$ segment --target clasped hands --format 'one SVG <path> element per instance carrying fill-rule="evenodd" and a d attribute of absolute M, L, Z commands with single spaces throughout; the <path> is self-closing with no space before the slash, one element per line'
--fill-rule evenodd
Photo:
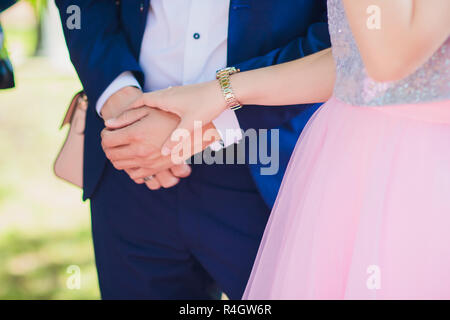
<path fill-rule="evenodd" d="M 220 136 L 211 121 L 221 112 L 213 115 L 204 116 L 190 111 L 191 106 L 184 108 L 184 104 L 195 104 L 198 98 L 202 99 L 201 95 L 211 91 L 220 95 L 220 91 L 216 92 L 217 88 L 207 90 L 201 85 L 195 85 L 170 89 L 144 94 L 140 89 L 133 87 L 126 87 L 120 90 L 110 97 L 101 110 L 101 114 L 105 122 L 105 129 L 101 132 L 102 147 L 107 157 L 117 170 L 124 170 L 136 184 L 146 184 L 149 189 L 154 190 L 172 187 L 179 183 L 180 179 L 188 177 L 191 173 L 191 169 L 189 165 L 179 161 L 174 161 L 171 152 L 176 145 L 185 144 L 191 150 L 187 158 L 197 152 L 206 148 L 215 141 L 219 140 Z M 171 139 L 172 133 L 178 128 L 185 127 L 192 133 L 195 125 L 190 125 L 193 119 L 203 122 L 202 132 L 209 132 L 204 135 L 201 142 L 193 140 L 193 135 L 188 139 L 175 141 Z M 209 101 L 210 97 L 205 96 L 203 102 Z M 172 104 L 170 108 L 165 102 Z"/>

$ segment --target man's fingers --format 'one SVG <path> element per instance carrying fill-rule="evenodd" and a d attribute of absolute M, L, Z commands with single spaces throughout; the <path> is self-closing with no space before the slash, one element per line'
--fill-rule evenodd
<path fill-rule="evenodd" d="M 125 111 L 117 117 L 106 121 L 105 120 L 105 124 L 108 129 L 113 130 L 123 128 L 132 124 L 139 120 L 148 115 L 149 111 L 149 107 L 143 106 L 139 107 L 130 109 Z"/>
<path fill-rule="evenodd" d="M 179 165 L 176 165 L 171 168 L 170 169 L 170 170 L 175 177 L 184 178 L 188 177 L 191 173 L 192 171 L 191 167 L 187 164 L 183 164 Z"/>
<path fill-rule="evenodd" d="M 131 179 L 131 175 L 133 171 L 137 170 L 137 168 L 132 168 L 134 169 L 128 169 L 124 170 L 128 175 Z M 140 184 L 144 184 L 145 181 L 142 179 L 132 179 L 135 183 Z"/>
<path fill-rule="evenodd" d="M 168 170 L 161 171 L 155 174 L 154 175 L 154 170 L 145 168 L 139 168 L 137 169 L 132 169 L 126 170 L 131 179 L 137 183 L 143 181 L 150 187 L 155 188 L 151 190 L 155 190 L 157 186 L 166 188 L 170 188 L 174 186 L 179 183 L 180 179 L 172 174 L 172 172 Z M 157 180 L 157 184 L 152 181 Z M 149 179 L 147 178 L 152 177 Z"/>
<path fill-rule="evenodd" d="M 186 141 L 191 139 L 191 137 L 196 129 L 201 129 L 202 127 L 201 122 L 196 122 L 192 120 L 186 118 L 181 120 L 177 128 L 173 132 L 169 138 L 165 141 L 161 149 L 161 153 L 163 156 L 167 156 L 171 154 L 172 150 L 178 145 Z"/>
<path fill-rule="evenodd" d="M 113 148 L 108 148 L 104 150 L 105 153 L 107 158 L 112 162 L 122 161 L 129 160 L 136 158 L 137 151 L 135 145 L 128 145 L 126 146 L 121 146 Z M 139 167 L 139 165 L 135 166 L 131 168 Z"/>
<path fill-rule="evenodd" d="M 149 170 L 152 174 L 165 170 L 170 169 L 173 174 L 177 177 L 184 178 L 190 175 L 191 169 L 189 165 L 185 164 L 176 165 L 171 161 L 170 157 L 161 157 L 160 155 L 156 155 L 153 159 L 147 158 L 137 158 L 122 160 L 117 160 L 111 161 L 114 167 L 118 170 L 127 170 L 137 168 L 145 168 Z"/>
<path fill-rule="evenodd" d="M 127 172 L 131 179 L 135 181 L 138 180 L 146 178 L 154 175 L 155 170 L 147 168 L 138 168 L 136 169 L 131 169 L 127 170 Z"/>
<path fill-rule="evenodd" d="M 143 167 L 151 168 L 155 169 L 165 165 L 168 161 L 161 157 L 160 153 L 156 150 L 148 149 L 139 145 L 131 144 L 131 145 L 105 149 L 104 151 L 107 157 L 114 165 L 116 169 L 121 170 L 132 168 Z"/>
<path fill-rule="evenodd" d="M 165 170 L 156 174 L 156 177 L 162 186 L 162 187 L 166 188 L 170 188 L 178 184 L 180 180 L 180 179 L 174 176 L 169 170 Z"/>
<path fill-rule="evenodd" d="M 102 141 L 102 145 L 103 149 L 111 148 L 115 147 L 122 146 L 129 144 L 131 140 L 131 138 L 127 129 L 129 128 L 118 129 L 120 130 L 111 131 L 107 129 L 104 129 L 101 134 Z"/>
<path fill-rule="evenodd" d="M 132 158 L 134 159 L 118 160 L 112 161 L 112 162 L 114 166 L 117 170 L 124 170 L 141 167 L 145 164 L 144 163 L 145 160 L 137 158 Z"/>
<path fill-rule="evenodd" d="M 132 179 L 134 181 L 139 184 L 143 182 L 147 185 L 148 188 L 152 190 L 157 190 L 162 187 L 167 188 L 171 188 L 179 183 L 180 179 L 174 176 L 171 171 L 167 170 L 162 171 L 156 174 L 155 175 L 151 174 L 151 170 L 139 168 L 140 169 L 135 169 L 127 170 L 127 172 Z"/>
<path fill-rule="evenodd" d="M 161 188 L 161 185 L 157 178 L 153 174 L 149 173 L 149 174 L 142 178 L 137 179 L 133 179 L 132 176 L 134 176 L 136 171 L 140 170 L 142 169 L 136 168 L 132 169 L 129 169 L 125 170 L 125 171 L 135 183 L 139 184 L 143 184 L 145 183 L 147 187 L 151 190 L 157 190 Z M 151 177 L 151 179 L 145 179 L 144 181 L 144 178 L 148 178 Z"/>
<path fill-rule="evenodd" d="M 151 190 L 156 191 L 154 190 L 158 190 L 162 187 L 161 186 L 160 182 L 159 182 L 157 177 L 153 177 L 149 180 L 145 181 L 146 186 Z"/>

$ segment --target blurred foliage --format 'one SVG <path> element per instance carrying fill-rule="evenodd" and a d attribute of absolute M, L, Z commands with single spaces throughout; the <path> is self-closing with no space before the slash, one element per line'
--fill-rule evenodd
<path fill-rule="evenodd" d="M 30 10 L 32 16 L 30 19 L 29 15 L 24 15 L 29 19 L 12 19 L 8 19 L 8 22 L 5 26 L 3 18 L 1 21 L 5 30 L 6 35 L 5 38 L 7 48 L 9 51 L 13 50 L 17 50 L 17 44 L 20 44 L 20 55 L 28 56 L 36 54 L 39 47 L 39 43 L 41 39 L 41 27 L 42 29 L 41 19 L 47 4 L 47 0 L 21 0 L 23 1 L 16 1 L 29 4 L 30 5 L 25 7 Z M 6 15 L 7 17 L 12 11 L 16 11 L 19 6 L 23 12 L 25 6 L 20 6 L 16 5 L 2 13 L 2 17 Z"/>
<path fill-rule="evenodd" d="M 25 0 L 30 3 L 33 8 L 34 9 L 37 20 L 36 33 L 36 37 L 35 46 L 33 54 L 35 55 L 39 55 L 39 54 L 42 49 L 41 44 L 42 46 L 43 29 L 42 31 L 43 27 L 42 22 L 44 18 L 45 9 L 47 8 L 47 0 Z"/>
<path fill-rule="evenodd" d="M 24 46 L 24 50 L 23 54 L 27 56 L 35 54 L 36 49 L 38 40 L 37 33 L 35 29 L 27 28 L 8 28 L 6 38 L 7 45 L 21 42 L 20 43 Z"/>
<path fill-rule="evenodd" d="M 62 73 L 53 69 L 46 57 L 30 58 L 15 69 L 17 88 L 0 92 L 0 285 L 0 299 L 98 299 L 99 295 L 90 229 L 89 205 L 81 202 L 81 191 L 55 178 L 52 172 L 53 161 L 68 129 L 57 131 L 71 96 L 81 87 L 75 75 Z M 70 275 L 67 268 L 72 265 L 81 267 L 81 287 L 78 291 L 68 289 L 66 283 Z M 24 41 L 29 41 L 24 34 L 12 34 L 7 30 L 8 36 L 25 36 Z"/>
<path fill-rule="evenodd" d="M 48 2 L 48 0 L 27 0 L 25 1 L 29 2 L 35 11 L 37 15 L 38 16 L 42 16 L 42 14 L 46 7 Z"/>

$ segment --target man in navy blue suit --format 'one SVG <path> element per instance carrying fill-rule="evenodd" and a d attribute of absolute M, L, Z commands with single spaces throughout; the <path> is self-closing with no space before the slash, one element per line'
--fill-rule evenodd
<path fill-rule="evenodd" d="M 327 25 L 326 0 L 125 0 L 56 0 L 61 16 L 70 56 L 89 98 L 85 136 L 84 183 L 84 199 L 91 199 L 93 238 L 101 292 L 103 299 L 215 299 L 224 291 L 231 299 L 239 299 L 244 291 L 263 232 L 289 159 L 301 130 L 317 107 L 308 105 L 265 108 L 248 106 L 237 112 L 229 110 L 205 126 L 217 133 L 213 140 L 204 142 L 203 148 L 209 146 L 218 153 L 227 153 L 242 137 L 228 137 L 223 133 L 231 129 L 279 129 L 279 171 L 272 175 L 261 175 L 262 164 L 213 164 L 175 165 L 167 158 L 159 157 L 157 163 L 153 155 L 177 125 L 178 117 L 154 109 L 147 117 L 120 130 L 140 141 L 132 151 L 126 144 L 107 156 L 129 158 L 112 166 L 102 149 L 102 133 L 104 121 L 118 116 L 144 92 L 214 79 L 216 70 L 229 66 L 247 70 L 290 61 L 322 50 L 330 45 Z M 151 172 L 144 182 L 141 172 Z"/>

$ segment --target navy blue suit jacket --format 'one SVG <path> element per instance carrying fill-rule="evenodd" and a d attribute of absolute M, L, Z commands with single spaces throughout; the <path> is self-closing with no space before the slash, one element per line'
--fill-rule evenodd
<path fill-rule="evenodd" d="M 16 0 L 1 0 L 0 3 L 0 12 L 5 10 L 14 4 L 15 4 Z"/>
<path fill-rule="evenodd" d="M 145 77 L 139 64 L 139 56 L 150 3 L 150 0 L 126 0 L 122 1 L 110 0 L 55 0 L 62 17 L 65 35 L 71 58 L 90 101 L 90 105 L 87 116 L 84 169 L 84 197 L 88 198 L 94 191 L 102 173 L 106 160 L 100 144 L 100 133 L 104 126 L 94 107 L 99 97 L 111 82 L 124 71 L 132 71 L 142 85 Z M 327 21 L 326 0 L 230 0 L 228 43 L 228 66 L 238 66 L 243 71 L 290 61 L 324 49 L 330 46 Z M 260 164 L 251 165 L 250 169 L 257 185 L 268 205 L 272 205 L 274 201 L 290 156 L 300 133 L 315 108 L 311 106 L 266 107 L 247 106 L 236 113 L 242 129 L 267 129 L 280 128 L 280 172 L 274 176 L 261 176 L 259 172 Z M 81 30 L 69 30 L 64 22 L 68 18 L 67 7 L 74 4 L 80 5 L 81 11 Z"/>

